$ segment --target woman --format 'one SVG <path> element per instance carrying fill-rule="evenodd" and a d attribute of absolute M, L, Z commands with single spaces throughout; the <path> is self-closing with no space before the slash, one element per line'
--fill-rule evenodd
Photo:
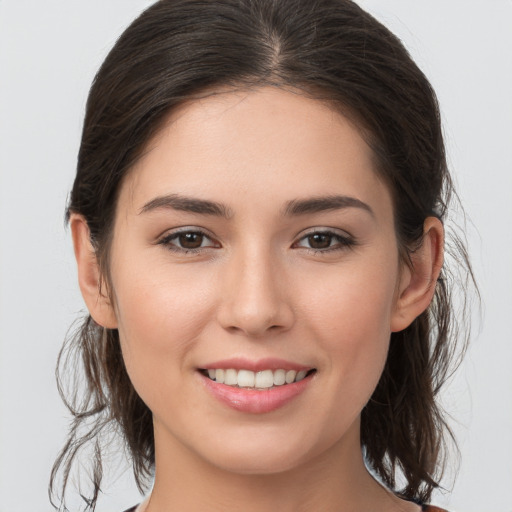
<path fill-rule="evenodd" d="M 125 31 L 101 67 L 90 92 L 76 176 L 68 211 L 82 292 L 90 314 L 64 354 L 82 358 L 87 384 L 84 397 L 67 400 L 75 417 L 72 433 L 53 470 L 64 469 L 64 491 L 72 464 L 89 441 L 96 443 L 92 493 L 85 501 L 93 510 L 101 482 L 102 433 L 116 427 L 126 442 L 141 489 L 153 480 L 152 493 L 137 512 L 180 510 L 312 510 L 434 510 L 426 505 L 442 474 L 445 422 L 435 399 L 450 364 L 456 340 L 452 333 L 450 291 L 443 266 L 444 220 L 451 193 L 436 98 L 428 82 L 396 37 L 350 0 L 224 0 L 220 1 L 164 0 L 153 5 Z"/>

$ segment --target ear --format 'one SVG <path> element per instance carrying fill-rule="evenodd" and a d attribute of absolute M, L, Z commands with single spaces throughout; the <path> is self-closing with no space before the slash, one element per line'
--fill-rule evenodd
<path fill-rule="evenodd" d="M 105 287 L 102 278 L 96 254 L 90 239 L 90 232 L 86 221 L 83 216 L 76 214 L 71 214 L 70 219 L 70 225 L 72 236 L 75 256 L 78 269 L 78 279 L 81 292 L 90 314 L 96 323 L 104 327 L 112 329 L 117 328 L 117 322 L 113 306 L 105 292 Z"/>
<path fill-rule="evenodd" d="M 411 265 L 403 265 L 398 290 L 397 298 L 391 320 L 391 332 L 397 332 L 406 328 L 422 313 L 426 310 L 432 300 L 435 290 L 437 281 L 443 264 L 444 246 L 444 229 L 440 219 L 433 217 L 428 217 L 424 223 L 424 233 L 421 245 L 411 253 Z"/>

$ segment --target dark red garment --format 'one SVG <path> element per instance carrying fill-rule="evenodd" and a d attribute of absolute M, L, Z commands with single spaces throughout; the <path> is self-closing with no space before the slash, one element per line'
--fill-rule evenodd
<path fill-rule="evenodd" d="M 425 512 L 449 512 L 444 509 L 435 506 L 427 505 L 423 505 L 422 507 L 422 511 Z M 126 512 L 135 512 L 137 506 L 135 506 L 125 511 Z"/>

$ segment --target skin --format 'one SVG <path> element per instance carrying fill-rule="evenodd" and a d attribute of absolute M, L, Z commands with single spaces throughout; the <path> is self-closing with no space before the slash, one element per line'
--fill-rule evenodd
<path fill-rule="evenodd" d="M 430 304 L 442 262 L 443 225 L 435 218 L 426 218 L 424 243 L 412 256 L 413 267 L 400 263 L 390 192 L 375 172 L 371 152 L 353 123 L 320 102 L 282 89 L 265 88 L 248 91 L 223 92 L 185 104 L 175 112 L 124 181 L 119 196 L 111 252 L 110 299 L 98 291 L 101 280 L 85 220 L 77 214 L 71 220 L 81 288 L 93 318 L 101 325 L 119 330 L 125 364 L 135 388 L 154 414 L 157 478 L 147 512 L 217 510 L 267 511 L 270 507 L 285 511 L 416 511 L 420 508 L 387 492 L 367 473 L 360 450 L 360 413 L 375 388 L 385 363 L 391 332 L 403 329 Z M 317 369 L 304 392 L 281 408 L 266 414 L 252 414 L 234 410 L 208 394 L 198 371 L 210 362 L 233 357 L 255 360 L 273 356 Z M 225 216 L 174 209 L 158 197 L 176 195 L 223 204 Z M 285 213 L 291 202 L 334 195 L 352 198 L 361 202 L 318 211 Z M 181 229 L 202 233 L 199 250 L 185 252 L 182 238 L 173 235 Z"/>

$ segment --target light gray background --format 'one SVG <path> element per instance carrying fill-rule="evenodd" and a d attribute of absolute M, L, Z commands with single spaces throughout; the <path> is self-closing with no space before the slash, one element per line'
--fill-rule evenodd
<path fill-rule="evenodd" d="M 67 329 L 83 306 L 77 287 L 70 238 L 63 225 L 64 204 L 72 183 L 86 95 L 95 71 L 123 28 L 151 1 L 147 0 L 0 0 L 0 427 L 0 512 L 49 512 L 46 490 L 50 466 L 65 437 L 68 418 L 56 391 L 53 373 L 56 357 Z M 468 232 L 472 257 L 484 301 L 483 322 L 463 365 L 445 396 L 462 451 L 462 466 L 452 494 L 436 496 L 435 502 L 460 512 L 512 511 L 512 336 L 510 332 L 512 298 L 512 0 L 363 0 L 359 2 L 400 36 L 437 91 L 441 103 L 451 167 L 455 173 L 462 201 L 475 227 Z M 140 500 L 128 473 L 108 487 L 97 511 L 120 511 Z"/>

